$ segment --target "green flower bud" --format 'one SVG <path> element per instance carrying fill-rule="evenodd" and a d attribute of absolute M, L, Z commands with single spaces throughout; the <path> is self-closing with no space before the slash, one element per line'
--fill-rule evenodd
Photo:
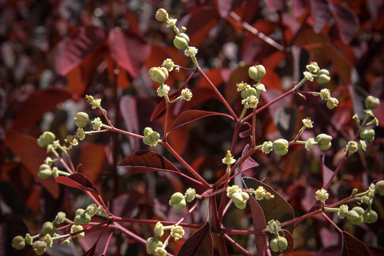
<path fill-rule="evenodd" d="M 176 210 L 180 210 L 184 209 L 184 208 L 186 205 L 186 201 L 184 200 L 176 204 L 173 204 L 172 207 Z"/>
<path fill-rule="evenodd" d="M 45 222 L 42 227 L 41 233 L 44 235 L 49 234 L 53 236 L 57 231 L 56 226 L 51 222 Z"/>
<path fill-rule="evenodd" d="M 364 209 L 360 207 L 355 207 L 347 213 L 347 218 L 352 224 L 357 225 L 361 225 L 363 223 L 363 219 Z"/>
<path fill-rule="evenodd" d="M 332 138 L 332 137 L 326 134 L 319 134 L 316 138 L 317 143 L 318 141 L 318 146 L 319 146 L 321 150 L 327 150 L 331 147 L 332 143 L 331 144 Z"/>
<path fill-rule="evenodd" d="M 319 74 L 321 75 L 316 76 L 316 80 L 319 84 L 323 84 L 327 83 L 331 80 L 329 76 L 324 74 Z"/>
<path fill-rule="evenodd" d="M 65 212 L 58 212 L 55 218 L 54 223 L 60 224 L 64 223 L 66 216 Z"/>
<path fill-rule="evenodd" d="M 16 249 L 17 250 L 22 250 L 25 246 L 25 239 L 21 236 L 17 236 L 13 238 L 12 243 L 12 247 Z"/>
<path fill-rule="evenodd" d="M 37 141 L 37 144 L 41 147 L 46 147 L 54 142 L 55 138 L 55 136 L 52 132 L 48 132 L 48 131 L 42 134 Z"/>
<path fill-rule="evenodd" d="M 330 74 L 328 70 L 326 69 L 321 69 L 318 73 L 318 75 L 324 75 L 329 76 Z"/>
<path fill-rule="evenodd" d="M 372 210 L 368 211 L 366 211 L 363 216 L 363 222 L 366 223 L 374 223 L 378 220 L 378 216 L 376 212 Z"/>
<path fill-rule="evenodd" d="M 84 112 L 79 112 L 75 115 L 77 116 L 73 119 L 76 121 L 75 123 L 77 127 L 82 128 L 86 127 L 91 121 L 89 118 L 88 114 Z"/>
<path fill-rule="evenodd" d="M 50 247 L 52 247 L 53 243 L 53 240 L 51 236 L 49 235 L 51 234 L 46 234 L 44 238 L 44 242 Z"/>
<path fill-rule="evenodd" d="M 346 147 L 349 152 L 349 153 L 353 153 L 357 151 L 358 149 L 358 144 L 354 141 L 349 141 Z"/>
<path fill-rule="evenodd" d="M 160 134 L 158 132 L 154 132 L 149 136 L 152 142 L 158 141 L 159 137 L 160 139 Z"/>
<path fill-rule="evenodd" d="M 288 245 L 287 239 L 281 236 L 277 236 L 279 237 L 276 237 L 271 240 L 269 245 L 271 250 L 274 252 L 281 252 L 287 249 Z"/>
<path fill-rule="evenodd" d="M 96 204 L 94 203 L 90 203 L 92 204 L 88 205 L 87 209 L 85 210 L 90 217 L 93 217 L 97 212 L 98 208 Z"/>
<path fill-rule="evenodd" d="M 339 103 L 339 101 L 335 98 L 330 97 L 327 101 L 327 103 L 326 104 L 329 109 L 334 109 Z"/>
<path fill-rule="evenodd" d="M 64 240 L 63 243 L 65 246 L 71 245 L 70 244 L 70 238 L 68 238 Z"/>
<path fill-rule="evenodd" d="M 154 67 L 150 69 L 149 72 L 150 77 L 153 81 L 161 84 L 165 82 L 164 81 L 168 79 L 169 74 L 168 70 L 164 67 Z"/>
<path fill-rule="evenodd" d="M 375 138 L 375 131 L 372 129 L 363 129 L 360 133 L 360 137 L 361 139 L 366 141 L 368 143 L 372 143 Z"/>
<path fill-rule="evenodd" d="M 384 196 L 384 180 L 382 180 L 378 181 L 375 185 L 375 193 L 380 194 L 378 195 Z"/>
<path fill-rule="evenodd" d="M 75 215 L 80 215 L 80 216 L 84 214 L 85 210 L 81 208 L 78 208 L 75 213 Z"/>
<path fill-rule="evenodd" d="M 244 201 L 241 193 L 233 193 L 231 197 L 232 201 L 236 204 L 237 203 L 245 203 Z"/>
<path fill-rule="evenodd" d="M 152 142 L 151 138 L 149 136 L 145 136 L 143 139 L 143 143 L 146 145 L 150 145 Z"/>
<path fill-rule="evenodd" d="M 83 220 L 83 224 L 89 224 L 87 223 L 91 222 L 91 216 L 90 218 L 89 214 L 85 213 L 81 216 Z"/>
<path fill-rule="evenodd" d="M 252 66 L 248 69 L 248 73 L 251 79 L 252 78 L 254 80 L 261 80 L 266 74 L 266 70 L 264 66 L 262 65 L 254 65 L 256 66 Z"/>
<path fill-rule="evenodd" d="M 83 219 L 81 215 L 76 215 L 74 219 L 74 224 L 77 225 L 82 225 L 83 223 Z"/>
<path fill-rule="evenodd" d="M 173 42 L 175 47 L 178 49 L 182 50 L 188 47 L 189 42 L 189 38 L 185 33 L 181 33 L 179 36 L 175 36 L 175 38 Z"/>
<path fill-rule="evenodd" d="M 280 156 L 283 156 L 287 154 L 289 145 L 288 141 L 284 139 L 278 139 L 273 142 L 273 148 L 276 154 Z"/>
<path fill-rule="evenodd" d="M 25 242 L 30 245 L 34 244 L 33 243 L 33 239 L 29 233 L 28 232 L 25 236 Z"/>
<path fill-rule="evenodd" d="M 242 210 L 245 209 L 247 204 L 245 203 L 235 203 L 235 205 L 238 209 Z"/>
<path fill-rule="evenodd" d="M 311 62 L 310 64 L 306 66 L 307 70 L 312 73 L 316 73 L 319 72 L 319 67 L 317 63 L 315 62 Z"/>
<path fill-rule="evenodd" d="M 185 233 L 185 232 L 183 228 L 184 227 L 179 226 L 175 226 L 171 228 L 171 236 L 175 239 L 173 240 L 178 241 Z"/>
<path fill-rule="evenodd" d="M 46 249 L 46 245 L 47 246 L 45 242 L 41 241 L 35 241 L 32 246 L 33 248 L 33 249 L 37 255 L 41 255 L 45 253 Z"/>
<path fill-rule="evenodd" d="M 380 105 L 380 101 L 379 99 L 372 96 L 368 96 L 366 99 L 365 104 L 366 108 L 369 109 L 375 109 Z"/>
<path fill-rule="evenodd" d="M 162 8 L 158 9 L 155 15 L 156 20 L 160 21 L 158 22 L 163 22 L 167 20 L 168 18 L 168 14 L 166 10 Z"/>
<path fill-rule="evenodd" d="M 163 243 L 156 238 L 152 237 L 151 237 L 147 239 L 146 245 L 146 249 L 148 254 L 154 254 L 156 249 L 163 246 Z"/>
<path fill-rule="evenodd" d="M 50 177 L 52 175 L 52 171 L 49 165 L 45 164 L 44 164 L 40 165 L 40 166 L 38 174 L 38 177 L 42 179 L 46 179 Z"/>

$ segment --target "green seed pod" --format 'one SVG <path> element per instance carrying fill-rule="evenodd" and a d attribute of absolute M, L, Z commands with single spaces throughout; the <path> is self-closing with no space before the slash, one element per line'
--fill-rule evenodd
<path fill-rule="evenodd" d="M 266 74 L 266 70 L 264 66 L 262 65 L 258 65 L 256 66 L 258 77 L 259 79 L 257 80 L 259 80 L 263 78 Z"/>
<path fill-rule="evenodd" d="M 37 255 L 40 255 L 44 254 L 46 250 L 46 246 L 47 246 L 45 242 L 38 240 L 40 241 L 35 241 L 32 246 L 33 249 Z"/>
<path fill-rule="evenodd" d="M 247 204 L 242 202 L 240 203 L 235 203 L 235 205 L 238 209 L 242 210 L 245 209 Z"/>
<path fill-rule="evenodd" d="M 179 192 L 174 193 L 171 197 L 171 198 L 169 202 L 169 203 L 172 207 L 174 203 L 175 204 L 182 202 L 184 199 L 185 201 L 185 198 L 183 194 Z"/>
<path fill-rule="evenodd" d="M 186 206 L 186 202 L 187 201 L 183 200 L 182 201 L 176 204 L 173 204 L 172 207 L 176 210 L 181 210 Z"/>
<path fill-rule="evenodd" d="M 77 127 L 82 128 L 86 127 L 87 125 L 91 123 L 91 119 L 90 121 L 88 114 L 84 112 L 79 112 L 75 115 L 77 116 L 74 118 L 76 122 L 75 123 Z"/>
<path fill-rule="evenodd" d="M 327 76 L 331 75 L 330 74 L 328 70 L 326 69 L 321 69 L 318 73 L 318 75 L 323 75 L 323 74 Z"/>
<path fill-rule="evenodd" d="M 148 254 L 154 254 L 156 249 L 157 249 L 157 245 L 159 240 L 157 238 L 151 237 L 147 239 L 146 244 L 146 250 Z"/>
<path fill-rule="evenodd" d="M 325 74 L 321 74 L 316 76 L 316 80 L 319 84 L 323 84 L 327 83 L 331 80 L 329 76 Z"/>
<path fill-rule="evenodd" d="M 187 35 L 183 33 L 181 33 L 180 36 L 175 36 L 175 38 L 173 42 L 174 46 L 178 49 L 182 50 L 187 48 L 188 47 L 189 39 Z"/>
<path fill-rule="evenodd" d="M 377 193 L 382 196 L 384 196 L 384 180 L 382 180 L 378 181 L 375 185 L 375 193 Z"/>
<path fill-rule="evenodd" d="M 360 207 L 355 207 L 347 213 L 347 218 L 352 224 L 357 225 L 361 225 L 363 223 L 363 219 L 364 209 Z"/>
<path fill-rule="evenodd" d="M 78 208 L 75 213 L 75 215 L 80 215 L 80 216 L 84 214 L 85 210 L 81 208 Z"/>
<path fill-rule="evenodd" d="M 89 214 L 85 213 L 81 216 L 83 220 L 83 224 L 87 224 L 91 222 L 91 218 Z"/>
<path fill-rule="evenodd" d="M 155 142 L 156 141 L 160 138 L 160 134 L 157 132 L 153 132 L 153 133 L 149 135 L 149 136 L 151 140 L 151 142 Z"/>
<path fill-rule="evenodd" d="M 152 141 L 150 137 L 149 136 L 145 136 L 143 139 L 143 143 L 146 145 L 148 145 L 152 143 Z"/>
<path fill-rule="evenodd" d="M 366 211 L 363 216 L 363 222 L 366 223 L 375 223 L 377 221 L 378 217 L 377 213 L 375 211 L 371 210 L 370 211 Z"/>
<path fill-rule="evenodd" d="M 16 249 L 17 250 L 22 250 L 25 246 L 25 239 L 21 236 L 17 236 L 13 238 L 12 243 L 12 247 Z"/>
<path fill-rule="evenodd" d="M 271 250 L 274 252 L 281 252 L 287 249 L 288 245 L 287 239 L 281 236 L 277 236 L 279 237 L 276 237 L 271 240 L 269 245 Z"/>
<path fill-rule="evenodd" d="M 41 233 L 44 235 L 49 234 L 52 236 L 57 232 L 56 226 L 51 222 L 45 222 L 42 227 Z"/>
<path fill-rule="evenodd" d="M 376 109 L 380 104 L 380 100 L 377 98 L 372 96 L 368 96 L 366 99 L 365 104 L 366 108 L 369 109 Z"/>
<path fill-rule="evenodd" d="M 372 143 L 375 138 L 375 131 L 372 129 L 363 129 L 360 133 L 360 137 L 361 139 L 366 141 L 368 143 Z"/>
<path fill-rule="evenodd" d="M 332 143 L 330 142 L 326 144 L 322 143 L 324 144 L 318 144 L 320 149 L 324 151 L 329 150 L 332 145 Z"/>
<path fill-rule="evenodd" d="M 237 193 L 233 193 L 231 197 L 232 201 L 236 204 L 239 204 L 244 203 L 243 197 L 241 193 L 235 192 Z"/>
<path fill-rule="evenodd" d="M 46 147 L 54 142 L 55 138 L 55 136 L 52 132 L 48 132 L 48 131 L 42 134 L 37 141 L 37 144 L 41 147 Z"/>
<path fill-rule="evenodd" d="M 38 174 L 38 177 L 42 179 L 46 179 L 50 177 L 52 175 L 52 171 L 49 165 L 45 164 L 44 164 L 40 165 L 40 166 Z"/>
<path fill-rule="evenodd" d="M 168 14 L 166 10 L 162 8 L 158 9 L 155 15 L 156 20 L 160 21 L 158 22 L 163 22 L 167 20 L 168 18 Z"/>
<path fill-rule="evenodd" d="M 249 199 L 249 194 L 246 192 L 241 192 L 241 193 L 243 200 L 243 201 L 247 202 Z"/>
<path fill-rule="evenodd" d="M 273 142 L 273 148 L 276 154 L 280 156 L 283 156 L 287 154 L 289 145 L 288 141 L 284 139 L 278 139 Z"/>
<path fill-rule="evenodd" d="M 248 69 L 248 73 L 251 79 L 256 80 L 258 80 L 258 71 L 256 67 L 257 66 L 252 66 Z"/>

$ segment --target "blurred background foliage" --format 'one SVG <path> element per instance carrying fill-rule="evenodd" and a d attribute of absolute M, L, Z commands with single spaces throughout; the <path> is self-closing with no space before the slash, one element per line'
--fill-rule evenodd
<path fill-rule="evenodd" d="M 102 117 L 98 111 L 92 110 L 84 98 L 86 94 L 100 98 L 112 121 L 118 127 L 140 134 L 147 125 L 160 132 L 165 121 L 150 122 L 150 116 L 160 100 L 156 95 L 157 86 L 146 75 L 149 68 L 160 65 L 168 57 L 178 65 L 193 68 L 193 63 L 172 45 L 174 32 L 153 18 L 157 8 L 165 8 L 171 16 L 178 19 L 178 27 L 186 26 L 191 46 L 199 47 L 197 58 L 200 65 L 238 114 L 243 110 L 235 84 L 242 81 L 251 83 L 246 71 L 250 65 L 263 64 L 268 72 L 262 81 L 266 87 L 259 106 L 276 98 L 300 80 L 306 65 L 312 60 L 329 70 L 333 80 L 324 86 L 311 81 L 302 86 L 303 91 L 318 91 L 327 87 L 341 104 L 331 111 L 320 98 L 305 94 L 306 100 L 297 95 L 285 98 L 262 112 L 257 118 L 257 143 L 278 138 L 292 139 L 300 128 L 302 119 L 309 116 L 314 122 L 314 129 L 305 132 L 301 138 L 307 139 L 323 132 L 333 136 L 333 147 L 325 153 L 325 163 L 332 171 L 343 156 L 345 144 L 355 135 L 357 128 L 352 116 L 356 113 L 363 119 L 364 100 L 369 94 L 384 100 L 384 1 L 380 0 L 251 0 L 136 1 L 69 0 L 0 0 L 0 114 L 1 120 L 0 167 L 0 221 L 2 242 L 0 250 L 8 255 L 31 255 L 29 248 L 19 252 L 9 249 L 13 236 L 28 232 L 37 233 L 42 223 L 53 219 L 60 209 L 70 216 L 79 208 L 91 201 L 82 192 L 57 185 L 53 179 L 43 181 L 37 178 L 38 169 L 46 157 L 45 149 L 37 148 L 36 139 L 44 130 L 52 131 L 61 142 L 76 130 L 73 118 L 78 111 L 85 111 L 92 117 Z M 167 173 L 148 173 L 116 167 L 118 162 L 134 151 L 148 148 L 136 139 L 113 134 L 101 134 L 87 137 L 71 154 L 75 166 L 97 187 L 116 215 L 128 217 L 170 220 L 178 219 L 166 203 L 173 191 L 185 191 L 190 185 L 188 181 Z M 314 192 L 322 186 L 318 147 L 308 153 L 302 146 L 290 146 L 288 156 L 257 154 L 252 156 L 260 166 L 245 172 L 247 176 L 264 179 L 292 204 L 297 216 L 305 213 L 314 202 Z M 206 118 L 174 130 L 170 135 L 170 143 L 178 153 L 210 182 L 217 180 L 226 171 L 220 160 L 230 146 L 233 130 L 232 123 L 222 117 Z M 384 179 L 383 129 L 384 125 L 384 103 L 374 112 L 381 124 L 375 128 L 376 139 L 368 145 L 367 152 L 360 151 L 349 158 L 331 188 L 331 201 L 348 197 L 354 187 L 364 191 L 371 181 Z M 294 232 L 295 250 L 304 251 L 301 255 L 340 255 L 340 236 L 323 217 L 305 220 Z M 384 213 L 383 200 L 378 198 L 373 206 L 380 216 L 377 224 L 351 225 L 348 221 L 334 219 L 340 227 L 370 245 L 371 255 L 382 255 L 383 251 L 376 246 L 384 247 Z M 187 84 L 194 94 L 192 101 L 177 103 L 173 111 L 173 118 L 188 108 L 227 112 L 205 81 L 195 74 Z M 146 255 L 143 246 L 120 234 L 111 243 L 109 255 Z M 76 255 L 92 246 L 99 232 L 95 232 L 69 248 L 54 247 L 46 252 L 50 255 Z M 237 225 L 248 229 L 250 212 L 230 209 L 223 222 L 228 229 Z M 181 86 L 191 72 L 174 70 L 167 81 L 173 91 Z M 152 227 L 130 224 L 129 229 L 145 238 L 150 236 Z M 236 235 L 235 240 L 254 254 L 253 238 Z M 234 155 L 238 157 L 249 140 L 241 139 Z M 155 150 L 169 159 L 175 160 L 158 146 Z M 170 245 L 175 254 L 181 246 L 178 242 Z M 193 216 L 196 222 L 204 218 L 202 211 Z M 228 245 L 230 254 L 239 254 L 238 250 Z"/>

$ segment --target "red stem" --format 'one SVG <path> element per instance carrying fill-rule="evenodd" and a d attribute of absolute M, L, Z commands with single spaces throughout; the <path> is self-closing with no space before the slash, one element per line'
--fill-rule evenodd
<path fill-rule="evenodd" d="M 237 120 L 238 119 L 236 114 L 235 113 L 229 105 L 228 103 L 221 94 L 216 87 L 212 82 L 200 68 L 198 68 L 198 70 L 199 74 L 203 76 L 206 81 L 211 85 L 211 87 L 219 98 L 220 100 L 225 106 L 235 120 Z"/>
<path fill-rule="evenodd" d="M 114 232 L 112 231 L 109 236 L 106 243 L 103 253 L 100 255 L 104 256 L 106 254 L 110 241 L 112 236 Z"/>

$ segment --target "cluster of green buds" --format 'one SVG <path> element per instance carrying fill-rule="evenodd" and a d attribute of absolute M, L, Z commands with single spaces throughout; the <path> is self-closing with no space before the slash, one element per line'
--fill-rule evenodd
<path fill-rule="evenodd" d="M 323 89 L 319 93 L 314 94 L 320 96 L 321 99 L 326 101 L 326 104 L 329 109 L 333 109 L 338 106 L 339 102 L 336 98 L 331 97 L 331 94 L 329 89 Z"/>
<path fill-rule="evenodd" d="M 144 130 L 144 134 L 143 143 L 147 145 L 154 146 L 156 146 L 158 143 L 160 136 L 160 134 L 159 133 L 152 130 L 152 128 L 148 127 L 147 126 Z"/>
<path fill-rule="evenodd" d="M 195 64 L 197 64 L 195 57 L 198 51 L 198 49 L 194 47 L 189 46 L 189 42 L 190 40 L 187 34 L 185 34 L 186 28 L 182 26 L 182 30 L 181 33 L 177 27 L 176 28 L 177 19 L 171 18 L 169 16 L 166 10 L 161 8 L 157 11 L 155 16 L 158 21 L 161 22 L 165 22 L 167 26 L 168 27 L 172 27 L 176 34 L 174 39 L 173 42 L 174 46 L 178 49 L 183 50 L 185 49 L 185 52 L 184 52 L 187 57 L 192 57 Z"/>
<path fill-rule="evenodd" d="M 269 245 L 270 249 L 274 252 L 281 252 L 287 249 L 288 247 L 288 243 L 287 239 L 279 234 L 279 233 L 281 230 L 280 222 L 277 220 L 275 220 L 273 219 L 269 221 L 267 225 L 267 232 L 268 232 L 275 235 L 276 236 L 270 240 Z"/>
<path fill-rule="evenodd" d="M 259 101 L 259 98 L 262 91 L 266 91 L 265 86 L 261 83 L 261 79 L 266 75 L 266 71 L 264 66 L 260 65 L 254 65 L 256 66 L 251 66 L 248 70 L 249 77 L 256 81 L 257 81 L 257 83 L 253 85 L 253 87 L 248 84 L 243 82 L 236 84 L 237 88 L 237 91 L 241 92 L 241 97 L 243 98 L 242 103 L 243 104 L 245 109 L 252 108 L 256 108 Z"/>
<path fill-rule="evenodd" d="M 176 242 L 177 241 L 185 234 L 183 227 L 176 225 L 167 226 L 163 226 L 161 222 L 157 222 L 154 228 L 154 237 L 151 237 L 147 239 L 146 244 L 146 249 L 148 254 L 161 255 L 166 255 L 166 251 L 165 248 L 168 244 L 162 244 L 164 243 L 157 238 L 164 236 L 164 230 L 170 230 L 170 236 L 172 236 Z"/>
<path fill-rule="evenodd" d="M 266 190 L 265 190 L 263 186 L 259 186 L 256 190 L 250 189 L 250 193 L 254 195 L 255 199 L 259 201 L 265 199 L 265 200 L 269 200 L 274 198 L 274 195 L 269 192 Z"/>
<path fill-rule="evenodd" d="M 200 199 L 200 195 L 196 194 L 196 193 L 195 189 L 191 188 L 188 188 L 184 195 L 182 193 L 178 192 L 174 193 L 171 197 L 169 201 L 169 205 L 173 207 L 176 210 L 181 210 L 186 206 L 186 202 L 192 202 L 196 197 Z"/>
<path fill-rule="evenodd" d="M 319 84 L 324 84 L 329 82 L 330 80 L 329 71 L 325 69 L 320 69 L 317 63 L 315 62 L 311 62 L 310 64 L 306 66 L 306 67 L 308 71 L 306 71 L 305 70 L 304 75 L 307 79 L 308 80 L 313 81 L 314 77 Z"/>
<path fill-rule="evenodd" d="M 232 199 L 233 202 L 237 208 L 242 210 L 246 208 L 247 203 L 249 199 L 249 194 L 246 192 L 242 191 L 237 185 L 235 185 L 227 187 L 227 196 Z"/>

